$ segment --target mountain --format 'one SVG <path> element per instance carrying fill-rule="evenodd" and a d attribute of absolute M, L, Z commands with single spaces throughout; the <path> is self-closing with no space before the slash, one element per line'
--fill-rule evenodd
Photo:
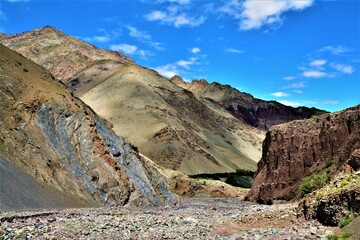
<path fill-rule="evenodd" d="M 140 149 L 138 150 L 152 159 L 156 159 L 157 163 L 167 168 L 180 170 L 188 174 L 223 172 L 234 172 L 237 168 L 255 170 L 257 162 L 260 158 L 261 143 L 264 133 L 243 123 L 221 108 L 209 101 L 197 99 L 192 93 L 177 86 L 154 71 L 137 65 L 120 65 L 112 69 L 104 70 L 104 64 L 110 65 L 108 61 L 95 64 L 70 80 L 69 82 L 77 81 L 80 85 L 72 85 L 72 89 L 89 105 L 99 114 L 110 121 L 114 126 L 114 131 L 118 134 L 126 137 Z M 94 86 L 90 91 L 86 83 Z"/>
<path fill-rule="evenodd" d="M 281 104 L 275 101 L 267 101 L 255 98 L 251 95 L 247 93 L 241 92 L 229 85 L 223 85 L 216 82 L 210 84 L 205 80 L 194 80 L 190 83 L 183 81 L 179 76 L 174 76 L 171 81 L 181 87 L 191 91 L 198 96 L 202 98 L 210 99 L 218 103 L 236 117 L 244 120 L 252 126 L 266 130 L 270 128 L 271 126 L 299 119 L 304 119 L 327 112 L 314 108 L 301 107 L 295 108 Z"/>
<path fill-rule="evenodd" d="M 304 193 L 311 192 L 311 188 L 310 184 L 327 181 L 335 176 L 348 165 L 352 167 L 346 167 L 358 171 L 360 168 L 360 105 L 338 112 L 317 116 L 310 119 L 294 121 L 280 125 L 274 126 L 267 132 L 263 145 L 263 153 L 262 158 L 259 162 L 252 188 L 247 198 L 261 202 L 269 203 L 275 200 L 291 200 L 295 198 L 299 198 L 301 193 L 299 187 L 300 184 L 305 182 L 310 186 L 303 185 Z M 357 197 L 360 193 L 360 188 L 357 184 Z M 359 212 L 360 203 L 357 199 L 358 209 Z M 308 181 L 303 181 L 306 176 Z"/>
<path fill-rule="evenodd" d="M 96 61 L 106 59 L 117 61 L 121 63 L 135 63 L 132 59 L 118 52 L 101 50 L 76 38 L 69 36 L 50 26 L 45 26 L 47 27 L 37 29 L 19 34 L 0 35 L 0 42 L 6 46 L 47 69 L 58 79 L 66 83 L 67 80 L 83 69 L 91 65 Z"/>
<path fill-rule="evenodd" d="M 120 60 L 117 53 L 101 50 L 50 27 L 14 35 L 6 35 L 0 38 L 0 41 L 32 60 L 40 64 L 56 75 L 61 68 L 65 74 L 58 77 L 78 96 L 102 116 L 112 123 L 115 133 L 126 138 L 132 143 L 139 147 L 139 151 L 165 167 L 182 171 L 188 174 L 227 172 L 234 172 L 238 169 L 256 170 L 256 165 L 261 156 L 261 143 L 264 137 L 264 132 L 248 125 L 241 120 L 237 119 L 215 103 L 211 101 L 195 97 L 192 92 L 182 89 L 154 71 L 137 65 L 132 61 L 124 56 Z M 87 60 L 81 65 L 68 71 L 66 68 L 79 60 L 79 51 L 81 56 L 87 55 Z M 41 46 L 39 51 L 32 50 L 37 46 Z M 51 65 L 46 64 L 46 61 L 52 61 Z M 92 57 L 92 52 L 98 57 Z"/>
<path fill-rule="evenodd" d="M 129 203 L 158 205 L 164 203 L 175 204 L 178 198 L 170 191 L 165 177 L 150 164 L 123 138 L 118 136 L 112 131 L 108 122 L 101 118 L 79 99 L 60 82 L 55 79 L 47 70 L 0 44 L 0 181 L 0 210 L 31 208 L 77 207 L 82 206 L 109 206 L 124 205 Z"/>

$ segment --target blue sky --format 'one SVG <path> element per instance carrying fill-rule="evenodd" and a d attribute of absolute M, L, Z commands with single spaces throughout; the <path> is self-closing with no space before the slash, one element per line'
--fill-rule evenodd
<path fill-rule="evenodd" d="M 138 64 L 155 69 L 168 78 L 176 74 L 188 81 L 201 78 L 230 85 L 240 90 L 266 100 L 275 100 L 291 106 L 303 105 L 334 111 L 340 110 L 360 103 L 360 3 L 356 0 L 339 1 L 287 0 L 235 0 L 231 1 L 159 0 L 126 1 L 118 0 L 87 1 L 81 0 L 76 1 L 0 0 L 0 31 L 6 33 L 17 33 L 51 25 L 70 35 L 74 36 L 102 48 L 120 51 L 135 59 Z"/>

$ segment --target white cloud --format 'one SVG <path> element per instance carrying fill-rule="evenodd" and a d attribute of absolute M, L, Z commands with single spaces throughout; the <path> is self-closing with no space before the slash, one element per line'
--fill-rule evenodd
<path fill-rule="evenodd" d="M 355 71 L 354 70 L 353 66 L 349 65 L 341 64 L 331 64 L 331 66 L 339 72 L 345 74 L 351 74 Z"/>
<path fill-rule="evenodd" d="M 145 32 L 139 30 L 135 27 L 131 26 L 128 26 L 127 28 L 129 31 L 129 35 L 135 38 L 137 38 L 141 40 L 147 40 L 147 41 L 152 39 L 152 37 L 148 34 Z"/>
<path fill-rule="evenodd" d="M 204 23 L 205 19 L 206 18 L 202 15 L 198 16 L 199 17 L 190 16 L 186 13 L 182 12 L 182 9 L 178 6 L 170 6 L 164 11 L 158 11 L 160 10 L 153 11 L 145 16 L 145 18 L 149 21 L 157 21 L 163 24 L 172 25 L 178 28 L 185 26 L 191 27 L 195 27 L 200 25 Z"/>
<path fill-rule="evenodd" d="M 240 53 L 238 54 L 243 53 L 245 52 L 242 50 L 237 49 L 233 48 L 226 48 L 225 47 L 224 52 L 229 53 Z"/>
<path fill-rule="evenodd" d="M 301 105 L 302 105 L 302 103 L 298 101 L 282 100 L 281 101 L 277 101 L 283 104 L 288 106 L 297 107 Z"/>
<path fill-rule="evenodd" d="M 176 75 L 179 75 L 179 71 L 180 72 L 177 66 L 173 64 L 166 64 L 168 65 L 161 66 L 154 68 L 154 69 L 162 75 L 168 78 L 170 78 Z"/>
<path fill-rule="evenodd" d="M 340 103 L 338 100 L 327 100 L 322 102 L 324 103 L 322 104 L 331 105 L 336 105 Z"/>
<path fill-rule="evenodd" d="M 195 47 L 191 49 L 191 52 L 195 54 L 200 52 L 201 51 L 200 48 L 196 47 Z"/>
<path fill-rule="evenodd" d="M 105 43 L 110 41 L 111 40 L 109 36 L 94 36 L 90 37 L 86 37 L 82 38 L 84 41 L 91 42 L 96 42 Z"/>
<path fill-rule="evenodd" d="M 285 80 L 293 80 L 297 78 L 294 76 L 286 76 L 282 78 Z"/>
<path fill-rule="evenodd" d="M 341 45 L 336 45 L 338 46 L 326 46 L 318 50 L 317 52 L 328 52 L 334 55 L 340 55 L 344 53 L 351 52 L 352 50 L 348 48 Z"/>
<path fill-rule="evenodd" d="M 302 82 L 296 82 L 298 83 L 294 83 L 284 87 L 285 89 L 290 88 L 295 89 L 304 88 L 305 86 L 306 85 Z"/>
<path fill-rule="evenodd" d="M 158 50 L 164 50 L 163 44 L 159 42 L 153 40 L 151 35 L 146 32 L 138 30 L 136 27 L 132 26 L 127 26 L 128 31 L 129 29 L 129 34 L 130 36 L 135 38 L 141 42 L 145 44 Z"/>
<path fill-rule="evenodd" d="M 318 60 L 313 60 L 312 63 L 311 61 L 309 65 L 311 66 L 318 67 L 325 65 L 327 61 L 323 59 L 316 59 Z"/>
<path fill-rule="evenodd" d="M 304 91 L 296 89 L 292 91 L 296 93 L 299 94 L 300 94 Z"/>
<path fill-rule="evenodd" d="M 328 75 L 325 72 L 313 70 L 307 70 L 309 71 L 304 71 L 303 74 L 304 77 L 309 78 L 318 78 L 325 77 Z"/>
<path fill-rule="evenodd" d="M 114 51 L 120 51 L 126 54 L 134 54 L 136 52 L 137 48 L 137 46 L 128 44 L 115 44 L 110 46 L 110 49 Z"/>
<path fill-rule="evenodd" d="M 275 92 L 270 94 L 273 96 L 278 97 L 284 97 L 291 96 L 289 94 L 282 92 Z"/>
<path fill-rule="evenodd" d="M 265 25 L 272 25 L 281 23 L 283 21 L 282 16 L 283 13 L 289 11 L 299 11 L 311 6 L 315 0 L 284 0 L 280 1 L 276 0 L 267 0 L 265 4 L 264 1 L 245 0 L 244 2 L 237 0 L 233 0 L 225 3 L 225 5 L 220 8 L 220 11 L 232 17 L 237 20 L 239 20 L 240 30 L 245 30 L 258 29 Z"/>
<path fill-rule="evenodd" d="M 177 65 L 184 68 L 189 69 L 191 65 L 195 64 L 197 59 L 198 58 L 190 58 L 187 60 L 180 60 L 176 62 Z"/>
<path fill-rule="evenodd" d="M 195 57 L 191 57 L 186 60 L 179 60 L 173 63 L 168 64 L 161 66 L 153 68 L 160 73 L 162 75 L 168 78 L 170 78 L 174 76 L 175 75 L 179 75 L 183 73 L 185 73 L 191 68 L 189 67 L 195 64 L 200 64 L 199 62 L 201 59 Z"/>

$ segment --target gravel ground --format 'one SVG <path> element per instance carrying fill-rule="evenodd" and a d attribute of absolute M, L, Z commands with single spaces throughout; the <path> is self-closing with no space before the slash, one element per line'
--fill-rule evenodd
<path fill-rule="evenodd" d="M 146 207 L 94 208 L 16 212 L 0 212 L 0 233 L 1 239 L 85 239 L 89 240 L 96 239 L 277 239 L 325 239 L 334 229 L 322 226 L 315 222 L 307 222 L 297 216 L 294 204 L 260 205 L 244 202 L 239 199 L 183 199 L 181 206 L 171 207 Z"/>

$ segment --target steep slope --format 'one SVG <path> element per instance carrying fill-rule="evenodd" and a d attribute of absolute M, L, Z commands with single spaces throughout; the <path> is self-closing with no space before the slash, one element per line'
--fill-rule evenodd
<path fill-rule="evenodd" d="M 90 106 L 113 124 L 116 133 L 126 137 L 133 143 L 139 146 L 140 151 L 164 166 L 174 169 L 179 169 L 187 173 L 192 174 L 207 172 L 232 172 L 239 168 L 255 170 L 257 161 L 261 158 L 261 142 L 264 136 L 263 132 L 248 126 L 234 117 L 216 104 L 205 99 L 197 99 L 190 91 L 185 91 L 153 71 L 133 64 L 129 59 L 123 60 L 113 57 L 115 53 L 93 48 L 77 39 L 70 37 L 51 27 L 44 28 L 17 35 L 3 36 L 0 40 L 35 61 L 42 63 L 39 59 L 44 59 L 52 61 L 52 65 L 42 64 L 54 73 L 58 73 L 57 69 L 62 69 L 67 75 L 58 75 L 65 84 L 75 91 L 76 95 L 81 96 Z M 80 61 L 82 67 L 78 66 L 79 54 L 86 57 L 87 62 Z M 33 47 L 39 45 L 42 50 L 34 53 Z M 64 42 L 56 46 L 55 42 Z M 74 64 L 76 68 L 69 66 Z"/>
<path fill-rule="evenodd" d="M 359 159 L 360 139 L 360 105 L 339 112 L 321 115 L 307 120 L 300 120 L 272 127 L 267 133 L 263 145 L 263 153 L 261 161 L 258 164 L 258 168 L 249 197 L 260 202 L 270 202 L 274 199 L 290 200 L 300 196 L 299 185 L 305 176 L 311 176 L 316 173 L 329 174 L 335 173 L 349 160 L 354 169 L 358 169 L 360 167 L 354 159 Z"/>
<path fill-rule="evenodd" d="M 314 108 L 301 107 L 295 108 L 281 104 L 275 101 L 267 101 L 255 98 L 251 95 L 247 93 L 241 92 L 234 88 L 228 85 L 222 85 L 216 82 L 209 84 L 204 80 L 194 80 L 190 83 L 187 83 L 177 76 L 174 76 L 171 81 L 180 86 L 191 91 L 199 97 L 211 99 L 217 102 L 236 117 L 244 120 L 249 124 L 258 128 L 267 130 L 272 126 L 294 120 L 309 118 L 313 116 L 325 113 L 324 111 Z"/>
<path fill-rule="evenodd" d="M 110 121 L 114 126 L 114 131 L 118 134 L 126 137 L 139 148 L 140 152 L 153 159 L 161 165 L 173 169 L 177 169 L 189 174 L 221 172 L 232 172 L 239 168 L 255 170 L 257 161 L 260 157 L 260 148 L 263 132 L 249 126 L 238 120 L 212 102 L 204 100 L 200 101 L 190 92 L 177 86 L 154 71 L 135 65 L 119 65 L 113 68 L 108 68 L 104 71 L 103 64 L 111 64 L 107 61 L 94 64 L 69 81 L 79 83 L 70 85 L 78 95 L 98 113 Z"/>
<path fill-rule="evenodd" d="M 110 128 L 108 123 L 96 115 L 90 108 L 77 98 L 61 83 L 55 80 L 50 73 L 34 63 L 0 44 L 0 172 L 1 179 L 0 190 L 0 209 L 49 207 L 113 205 L 123 205 L 129 203 L 142 203 L 157 205 L 163 203 L 176 203 L 177 199 L 171 192 L 164 177 L 151 165 L 147 165 L 144 159 L 122 138 L 117 136 Z"/>
<path fill-rule="evenodd" d="M 47 27 L 37 29 L 19 34 L 13 34 L 0 36 L 0 42 L 11 49 L 16 51 L 31 60 L 47 69 L 57 78 L 65 82 L 83 69 L 89 66 L 94 62 L 99 60 L 108 59 L 123 63 L 135 63 L 132 59 L 118 52 L 101 50 L 87 43 L 83 42 L 76 38 L 69 36 L 50 26 L 45 26 Z"/>

